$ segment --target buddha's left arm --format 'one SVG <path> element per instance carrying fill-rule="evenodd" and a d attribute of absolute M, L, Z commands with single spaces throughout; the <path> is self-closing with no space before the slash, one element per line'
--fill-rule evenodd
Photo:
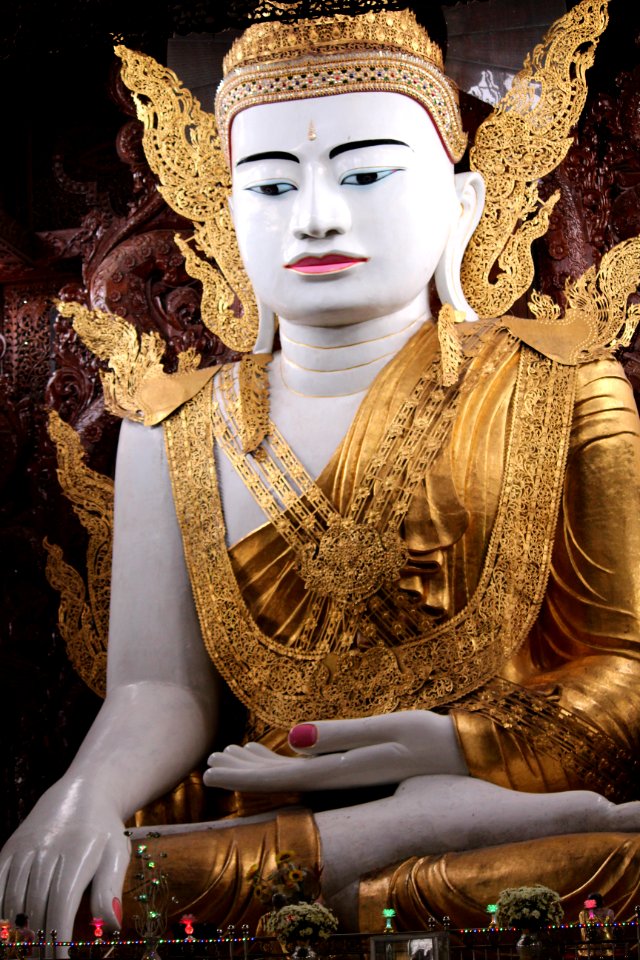
<path fill-rule="evenodd" d="M 504 669 L 501 677 L 454 714 L 461 745 L 472 775 L 518 789 L 533 791 L 588 787 L 620 800 L 633 785 L 640 740 L 640 424 L 633 393 L 619 363 L 605 360 L 587 364 L 579 370 L 575 414 L 563 496 L 553 553 L 551 574 L 543 607 L 525 647 Z"/>

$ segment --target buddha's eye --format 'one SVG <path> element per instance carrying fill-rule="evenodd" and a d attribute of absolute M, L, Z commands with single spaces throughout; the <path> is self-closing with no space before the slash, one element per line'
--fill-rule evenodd
<path fill-rule="evenodd" d="M 376 183 L 397 172 L 400 168 L 382 168 L 378 169 L 363 170 L 347 174 L 341 181 L 341 185 L 353 185 L 364 186 Z"/>
<path fill-rule="evenodd" d="M 284 181 L 267 181 L 245 188 L 264 196 L 274 197 L 279 196 L 297 189 L 294 184 Z"/>

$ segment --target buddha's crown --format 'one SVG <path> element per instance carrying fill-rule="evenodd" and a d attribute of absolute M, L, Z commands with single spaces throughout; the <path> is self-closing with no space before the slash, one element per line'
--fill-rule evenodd
<path fill-rule="evenodd" d="M 314 57 L 354 50 L 374 50 L 397 51 L 429 62 L 443 71 L 443 58 L 441 48 L 430 39 L 425 29 L 416 22 L 415 15 L 410 10 L 392 11 L 383 10 L 377 13 L 371 12 L 355 16 L 337 14 L 333 16 L 290 22 L 275 21 L 255 24 L 247 29 L 234 43 L 224 60 L 223 73 L 225 77 L 236 68 L 279 60 L 292 60 L 304 57 Z"/>
<path fill-rule="evenodd" d="M 229 160 L 229 136 L 233 119 L 242 109 L 261 104 L 362 91 L 398 92 L 417 100 L 430 114 L 450 158 L 456 162 L 463 156 L 467 141 L 460 119 L 457 90 L 444 73 L 442 52 L 409 10 L 383 10 L 352 16 L 341 14 L 291 22 L 275 21 L 253 23 L 233 45 L 224 62 L 224 75 L 216 99 L 216 117 L 223 147 Z"/>

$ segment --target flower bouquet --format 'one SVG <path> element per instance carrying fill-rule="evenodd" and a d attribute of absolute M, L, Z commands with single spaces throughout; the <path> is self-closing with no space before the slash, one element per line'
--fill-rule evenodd
<path fill-rule="evenodd" d="M 266 916 L 264 924 L 265 932 L 274 935 L 289 948 L 296 943 L 313 941 L 329 938 L 338 929 L 338 921 L 333 911 L 319 903 L 300 902 L 284 906 L 277 910 L 271 912 Z"/>
<path fill-rule="evenodd" d="M 249 878 L 253 887 L 254 895 L 264 904 L 270 903 L 276 910 L 286 904 L 313 901 L 320 895 L 320 872 L 316 867 L 312 868 L 296 860 L 294 851 L 282 851 L 276 858 L 276 868 L 266 876 L 262 876 L 259 865 L 254 865 L 249 872 Z"/>
<path fill-rule="evenodd" d="M 316 868 L 311 868 L 296 860 L 293 851 L 283 851 L 276 857 L 276 869 L 263 878 L 259 866 L 252 867 L 249 875 L 256 897 L 265 904 L 271 903 L 273 909 L 261 918 L 259 928 L 264 934 L 275 936 L 295 960 L 313 960 L 315 953 L 308 945 L 312 942 L 330 937 L 338 928 L 338 920 L 332 910 L 315 901 L 320 894 L 320 871 Z"/>
<path fill-rule="evenodd" d="M 543 926 L 559 924 L 563 918 L 564 914 L 558 893 L 543 885 L 535 885 L 526 887 L 509 888 L 501 892 L 497 901 L 497 913 L 498 921 L 501 927 L 514 927 L 521 930 L 536 930 Z"/>

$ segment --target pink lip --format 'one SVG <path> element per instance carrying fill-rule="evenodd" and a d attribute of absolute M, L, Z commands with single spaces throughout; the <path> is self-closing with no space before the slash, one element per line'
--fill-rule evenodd
<path fill-rule="evenodd" d="M 309 256 L 303 257 L 293 263 L 285 265 L 285 268 L 304 274 L 323 274 L 339 272 L 352 267 L 360 263 L 366 262 L 367 258 L 356 258 L 341 254 L 330 254 L 320 257 Z"/>

